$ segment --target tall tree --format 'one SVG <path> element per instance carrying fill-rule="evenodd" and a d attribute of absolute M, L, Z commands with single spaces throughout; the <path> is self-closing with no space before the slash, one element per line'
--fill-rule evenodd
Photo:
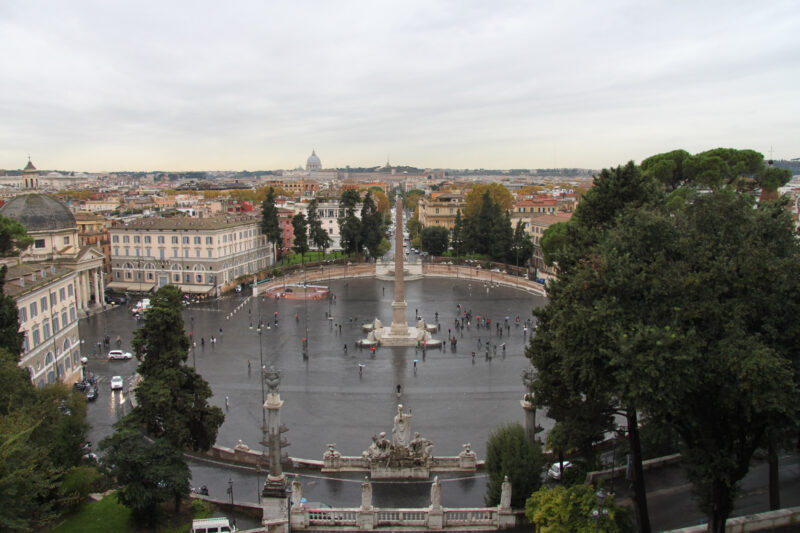
<path fill-rule="evenodd" d="M 513 263 L 517 266 L 524 264 L 533 256 L 533 243 L 529 235 L 525 232 L 526 222 L 519 218 L 513 233 L 512 245 L 506 256 L 506 262 Z"/>
<path fill-rule="evenodd" d="M 362 229 L 361 241 L 366 249 L 368 250 L 371 257 L 376 259 L 380 257 L 379 250 L 382 241 L 385 235 L 383 216 L 378 210 L 372 198 L 370 190 L 368 191 L 363 200 L 361 215 L 361 231 Z"/>
<path fill-rule="evenodd" d="M 166 439 L 160 438 L 150 443 L 145 441 L 137 431 L 120 426 L 116 432 L 102 441 L 99 447 L 105 452 L 104 463 L 110 466 L 110 472 L 120 486 L 116 495 L 120 503 L 131 509 L 133 518 L 138 524 L 153 527 L 158 517 L 158 505 L 173 498 L 177 509 L 182 499 L 189 496 L 189 482 L 191 474 L 180 450 Z"/>
<path fill-rule="evenodd" d="M 338 222 L 340 233 L 340 242 L 343 249 L 348 254 L 353 253 L 358 254 L 363 246 L 361 222 L 356 215 L 356 209 L 359 199 L 358 193 L 355 190 L 350 189 L 343 191 L 339 201 L 340 213 Z"/>
<path fill-rule="evenodd" d="M 305 216 L 301 213 L 295 214 L 292 219 L 292 223 L 294 232 L 293 251 L 301 255 L 301 262 L 304 266 L 304 254 L 309 251 L 308 240 L 308 227 Z"/>
<path fill-rule="evenodd" d="M 447 250 L 449 233 L 446 228 L 438 226 L 432 226 L 423 229 L 420 236 L 422 250 L 436 256 L 440 256 Z"/>
<path fill-rule="evenodd" d="M 502 484 L 506 475 L 512 486 L 512 493 L 511 503 L 513 508 L 523 508 L 528 497 L 539 488 L 544 464 L 544 460 L 541 450 L 541 445 L 537 442 L 531 442 L 520 424 L 511 424 L 497 428 L 491 433 L 487 442 L 486 467 L 488 478 L 486 499 L 486 504 L 490 506 L 499 505 Z"/>
<path fill-rule="evenodd" d="M 208 405 L 212 393 L 208 383 L 190 367 L 185 365 L 188 355 L 189 341 L 185 333 L 181 314 L 182 302 L 180 289 L 172 284 L 161 288 L 152 299 L 152 305 L 145 315 L 145 327 L 136 330 L 132 344 L 140 362 L 138 370 L 143 379 L 136 388 L 137 405 L 129 415 L 130 422 L 144 427 L 149 435 L 156 437 L 165 437 L 178 447 L 187 447 L 194 450 L 207 450 L 214 444 L 218 430 L 224 420 L 224 415 L 219 407 Z"/>
<path fill-rule="evenodd" d="M 317 199 L 312 199 L 308 207 L 308 214 L 307 218 L 309 239 L 311 244 L 317 247 L 324 257 L 326 248 L 330 246 L 331 240 L 327 231 L 323 228 L 322 223 L 317 210 Z"/>
<path fill-rule="evenodd" d="M 5 278 L 7 271 L 7 267 L 3 264 L 0 268 L 0 348 L 7 350 L 8 354 L 13 356 L 15 363 L 19 363 L 19 359 L 22 349 L 24 337 L 20 329 L 18 310 L 16 300 L 10 296 L 6 295 L 3 289 L 5 285 Z"/>
<path fill-rule="evenodd" d="M 281 255 L 281 247 L 277 245 L 281 242 L 281 232 L 278 220 L 278 212 L 275 203 L 275 190 L 271 187 L 266 191 L 266 196 L 261 205 L 262 212 L 261 231 L 266 237 L 268 242 L 274 246 L 276 251 L 276 256 Z"/>
<path fill-rule="evenodd" d="M 452 233 L 451 244 L 457 258 L 464 250 L 464 233 L 463 220 L 461 216 L 461 211 L 459 208 L 456 213 L 453 230 Z"/>

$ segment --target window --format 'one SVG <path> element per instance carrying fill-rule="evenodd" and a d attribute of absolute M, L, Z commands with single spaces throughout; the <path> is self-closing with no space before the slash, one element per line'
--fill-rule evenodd
<path fill-rule="evenodd" d="M 195 236 L 193 240 L 194 244 L 197 245 L 201 244 L 201 237 L 199 236 Z"/>
<path fill-rule="evenodd" d="M 59 320 L 58 316 L 54 316 L 53 319 L 53 332 L 54 334 L 57 333 L 60 328 L 59 325 Z"/>
<path fill-rule="evenodd" d="M 208 248 L 207 251 L 208 258 L 213 258 L 213 250 L 212 248 Z"/>
<path fill-rule="evenodd" d="M 196 281 L 198 284 L 202 283 L 203 277 L 201 274 L 197 274 L 199 275 L 196 275 Z"/>
<path fill-rule="evenodd" d="M 54 292 L 50 294 L 50 306 L 52 307 L 56 305 L 57 303 L 57 293 Z"/>
<path fill-rule="evenodd" d="M 161 260 L 165 259 L 165 250 L 164 248 L 160 248 L 159 251 L 159 256 Z"/>
<path fill-rule="evenodd" d="M 64 238 L 63 236 L 63 245 L 69 245 L 70 243 L 70 238 L 69 236 L 65 236 Z"/>
<path fill-rule="evenodd" d="M 145 256 L 150 257 L 151 255 L 151 249 L 150 247 L 146 247 L 145 250 Z"/>
<path fill-rule="evenodd" d="M 50 335 L 50 324 L 46 322 L 43 325 L 43 334 L 44 340 L 45 340 L 49 339 Z"/>
<path fill-rule="evenodd" d="M 140 248 L 135 248 L 135 252 L 137 252 L 134 254 L 138 257 L 140 254 Z"/>
<path fill-rule="evenodd" d="M 23 307 L 19 309 L 19 319 L 20 323 L 23 323 L 27 321 L 27 307 Z"/>
<path fill-rule="evenodd" d="M 40 300 L 40 307 L 43 312 L 48 309 L 48 301 L 47 296 L 43 296 Z"/>
<path fill-rule="evenodd" d="M 152 281 L 154 278 L 154 276 L 152 272 L 148 272 L 147 275 L 147 279 Z"/>
<path fill-rule="evenodd" d="M 188 258 L 189 256 L 189 249 L 187 248 L 185 249 L 184 250 L 184 258 Z"/>
<path fill-rule="evenodd" d="M 213 237 L 206 237 L 206 244 L 208 245 L 212 245 L 213 243 Z"/>
<path fill-rule="evenodd" d="M 163 236 L 158 236 L 158 244 L 164 244 L 165 242 L 165 237 Z"/>
<path fill-rule="evenodd" d="M 112 242 L 115 243 L 119 243 L 119 235 L 113 235 L 112 238 Z"/>
<path fill-rule="evenodd" d="M 71 305 L 70 310 L 70 323 L 75 321 L 76 317 L 75 307 Z"/>
<path fill-rule="evenodd" d="M 172 236 L 171 240 L 172 244 L 178 244 L 178 236 Z"/>
<path fill-rule="evenodd" d="M 127 247 L 124 247 L 124 254 L 125 256 L 129 256 L 130 255 L 129 252 L 129 247 L 125 246 Z"/>
<path fill-rule="evenodd" d="M 114 249 L 113 255 L 117 256 L 121 255 L 119 254 L 119 250 L 120 250 L 118 246 L 115 246 Z"/>
<path fill-rule="evenodd" d="M 185 283 L 191 283 L 191 274 L 186 273 L 184 277 L 185 281 Z"/>
<path fill-rule="evenodd" d="M 180 281 L 180 274 L 174 274 L 173 277 L 174 282 L 179 283 Z"/>
<path fill-rule="evenodd" d="M 30 348 L 29 345 L 29 340 L 26 335 L 23 339 L 23 350 L 26 354 L 28 352 Z"/>
<path fill-rule="evenodd" d="M 32 319 L 38 315 L 37 308 L 37 304 L 36 302 L 32 302 L 29 307 L 30 309 L 30 313 Z"/>
<path fill-rule="evenodd" d="M 68 292 L 68 296 L 72 298 L 73 294 L 74 289 L 73 284 L 71 284 L 67 286 Z"/>
<path fill-rule="evenodd" d="M 173 258 L 177 258 L 178 256 L 178 249 L 176 248 L 172 248 L 173 256 Z"/>
<path fill-rule="evenodd" d="M 66 291 L 64 287 L 61 287 L 59 290 L 59 297 L 61 302 L 63 302 L 66 298 Z"/>
<path fill-rule="evenodd" d="M 195 249 L 196 257 L 196 258 L 200 258 L 201 256 L 201 251 L 199 248 Z"/>
<path fill-rule="evenodd" d="M 144 243 L 147 244 L 151 244 L 151 236 L 147 235 L 145 236 L 144 237 Z"/>
<path fill-rule="evenodd" d="M 68 317 L 67 312 L 65 309 L 61 314 L 61 323 L 66 327 L 68 323 Z"/>
<path fill-rule="evenodd" d="M 134 235 L 133 238 L 133 243 L 140 243 L 140 236 L 138 235 Z"/>
<path fill-rule="evenodd" d="M 32 331 L 32 336 L 33 344 L 34 348 L 40 344 L 41 342 L 40 332 L 38 326 L 34 326 L 33 330 Z"/>
<path fill-rule="evenodd" d="M 38 249 L 42 249 L 45 248 L 45 240 L 43 239 L 36 239 L 34 242 L 34 248 Z"/>
<path fill-rule="evenodd" d="M 128 235 L 124 235 L 123 238 L 122 242 L 125 243 L 129 243 L 130 241 L 130 236 Z"/>
<path fill-rule="evenodd" d="M 184 244 L 189 244 L 190 242 L 190 240 L 188 236 L 183 236 L 181 240 L 181 243 Z"/>

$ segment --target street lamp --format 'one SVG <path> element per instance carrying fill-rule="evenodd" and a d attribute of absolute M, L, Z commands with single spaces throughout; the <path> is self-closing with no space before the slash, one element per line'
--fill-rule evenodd
<path fill-rule="evenodd" d="M 230 496 L 231 507 L 234 503 L 233 486 L 233 482 L 232 478 L 229 478 L 228 483 L 228 487 L 227 492 Z"/>
<path fill-rule="evenodd" d="M 609 514 L 609 510 L 604 507 L 604 503 L 608 495 L 601 488 L 596 494 L 596 496 L 598 507 L 591 512 L 591 519 L 596 522 L 596 526 L 595 533 L 599 533 L 599 525 L 603 518 L 607 518 Z"/>
<path fill-rule="evenodd" d="M 192 348 L 193 366 L 193 367 L 196 371 L 196 356 L 195 343 L 193 335 L 194 329 L 194 316 L 190 316 L 191 329 L 190 334 L 190 341 L 192 345 L 191 348 Z"/>

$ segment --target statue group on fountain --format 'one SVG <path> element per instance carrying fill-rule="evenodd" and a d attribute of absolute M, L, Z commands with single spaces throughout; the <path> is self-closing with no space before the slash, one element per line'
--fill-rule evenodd
<path fill-rule="evenodd" d="M 410 421 L 413 415 L 410 410 L 404 413 L 401 403 L 394 418 L 391 443 L 386 437 L 386 433 L 382 432 L 372 437 L 373 442 L 362 455 L 369 463 L 383 462 L 387 467 L 420 466 L 427 466 L 432 458 L 433 442 L 428 439 L 423 438 L 416 432 L 412 439 Z"/>

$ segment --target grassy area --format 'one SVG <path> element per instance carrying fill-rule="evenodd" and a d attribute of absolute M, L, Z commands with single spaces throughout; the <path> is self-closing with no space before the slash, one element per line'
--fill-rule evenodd
<path fill-rule="evenodd" d="M 339 259 L 346 257 L 344 253 L 339 251 L 330 253 L 326 253 L 322 258 L 322 253 L 318 251 L 310 251 L 305 254 L 305 263 Z M 282 258 L 282 262 L 288 265 L 297 264 L 301 264 L 301 255 L 296 253 L 294 254 L 288 254 Z"/>
<path fill-rule="evenodd" d="M 142 533 L 146 531 L 154 531 L 150 528 L 137 528 L 130 522 L 131 513 L 129 509 L 118 503 L 115 495 L 111 494 L 100 501 L 86 505 L 52 529 L 52 533 L 104 533 L 110 531 L 117 533 Z M 159 533 L 188 533 L 191 529 L 191 519 L 196 518 L 204 518 L 212 516 L 214 509 L 212 505 L 200 500 L 194 500 L 183 503 L 179 512 L 175 514 L 172 502 L 166 502 L 161 509 L 161 519 L 155 531 Z"/>

